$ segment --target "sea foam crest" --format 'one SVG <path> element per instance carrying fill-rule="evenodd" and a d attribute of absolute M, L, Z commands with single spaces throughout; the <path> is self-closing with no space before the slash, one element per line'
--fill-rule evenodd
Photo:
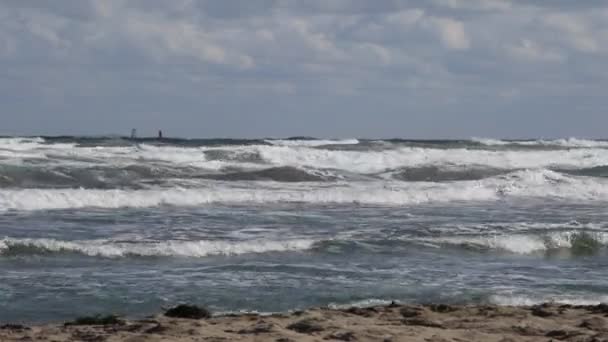
<path fill-rule="evenodd" d="M 529 295 L 501 294 L 497 294 L 489 297 L 489 301 L 493 304 L 511 306 L 528 306 L 550 302 L 562 304 L 579 305 L 597 305 L 603 303 L 608 303 L 608 296 L 602 295 L 595 296 L 589 295 L 584 296 L 566 295 L 541 295 L 537 294 L 533 296 Z"/>
<path fill-rule="evenodd" d="M 608 165 L 608 149 L 590 148 L 573 149 L 569 151 L 559 150 L 490 150 L 459 148 L 447 149 L 412 147 L 392 148 L 378 151 L 322 149 L 299 145 L 290 140 L 284 141 L 291 146 L 278 145 L 271 146 L 267 145 L 203 147 L 156 146 L 148 144 L 139 144 L 135 146 L 107 146 L 85 147 L 72 144 L 41 144 L 37 139 L 33 142 L 4 145 L 0 142 L 0 157 L 7 159 L 47 159 L 61 165 L 74 166 L 106 165 L 112 167 L 145 163 L 193 167 L 217 171 L 233 167 L 244 169 L 258 169 L 269 166 L 321 169 L 336 169 L 365 174 L 370 174 L 415 167 L 432 166 L 449 169 L 458 166 L 507 170 L 531 168 L 554 168 L 573 169 L 588 168 Z M 306 144 L 318 144 L 317 140 L 305 140 Z M 214 159 L 212 155 L 220 156 Z"/>
<path fill-rule="evenodd" d="M 583 252 L 593 252 L 593 248 L 603 248 L 608 246 L 608 233 L 604 232 L 585 232 L 573 230 L 573 231 L 556 232 L 543 235 L 498 235 L 483 237 L 456 237 L 430 240 L 427 242 L 451 245 L 461 245 L 486 249 L 502 250 L 518 254 L 529 254 L 554 250 L 579 248 Z"/>
<path fill-rule="evenodd" d="M 258 253 L 292 251 L 306 250 L 312 248 L 315 240 L 299 239 L 279 241 L 273 240 L 225 241 L 213 241 L 209 240 L 189 241 L 136 242 L 130 243 L 105 240 L 91 240 L 69 241 L 50 239 L 27 239 L 5 238 L 0 241 L 0 254 L 27 254 L 67 252 L 78 253 L 90 256 L 111 257 L 139 256 L 194 257 L 202 257 L 214 255 L 236 255 L 252 253 Z"/>
<path fill-rule="evenodd" d="M 499 146 L 508 145 L 512 143 L 512 141 L 496 139 L 488 138 L 475 137 L 471 138 L 471 141 L 474 142 L 484 145 L 491 146 Z"/>
<path fill-rule="evenodd" d="M 549 140 L 503 140 L 487 138 L 472 138 L 471 141 L 476 142 L 483 145 L 492 146 L 516 145 L 525 146 L 548 146 L 571 147 L 591 148 L 596 147 L 608 147 L 608 141 L 602 140 L 597 140 L 581 139 L 572 137 L 568 138 Z"/>
<path fill-rule="evenodd" d="M 39 137 L 0 137 L 0 146 L 5 145 L 16 145 L 30 143 L 44 143 L 46 139 Z"/>
<path fill-rule="evenodd" d="M 433 202 L 439 203 L 458 201 L 493 201 L 503 198 L 543 198 L 577 200 L 608 200 L 608 183 L 601 179 L 567 176 L 547 170 L 527 170 L 477 181 L 467 181 L 440 183 L 420 182 L 409 183 L 397 182 L 362 182 L 346 184 L 339 183 L 328 187 L 327 183 L 283 184 L 278 188 L 271 182 L 257 182 L 254 187 L 235 187 L 222 183 L 204 188 L 181 188 L 138 190 L 65 189 L 38 189 L 0 190 L 0 210 L 39 210 L 93 207 L 104 208 L 139 207 L 153 207 L 162 205 L 181 206 L 194 206 L 216 203 L 238 204 L 245 203 L 273 203 L 350 204 L 355 203 L 373 205 L 408 205 Z"/>
<path fill-rule="evenodd" d="M 413 147 L 405 147 L 380 151 L 349 151 L 318 149 L 303 147 L 271 146 L 257 146 L 241 148 L 243 150 L 255 149 L 262 159 L 271 164 L 277 166 L 309 167 L 320 169 L 337 169 L 366 174 L 383 172 L 404 167 L 415 167 L 435 165 L 452 167 L 456 165 L 469 166 L 483 166 L 498 169 L 524 169 L 556 167 L 560 168 L 575 169 L 608 165 L 608 151 L 604 149 L 577 149 L 569 151 L 554 150 L 550 151 L 540 150 L 518 151 L 511 150 L 505 151 L 474 150 L 461 148 L 448 150 Z"/>
<path fill-rule="evenodd" d="M 25 151 L 33 149 L 42 146 L 40 145 L 46 141 L 42 138 L 33 138 L 17 137 L 11 138 L 5 137 L 7 138 L 0 138 L 0 150 L 15 151 Z"/>
<path fill-rule="evenodd" d="M 269 139 L 264 141 L 272 145 L 285 146 L 304 146 L 313 147 L 331 145 L 354 145 L 359 144 L 359 140 L 357 139 L 328 140 L 324 140 L 312 139 L 311 140 L 297 139 L 292 140 L 290 139 Z"/>

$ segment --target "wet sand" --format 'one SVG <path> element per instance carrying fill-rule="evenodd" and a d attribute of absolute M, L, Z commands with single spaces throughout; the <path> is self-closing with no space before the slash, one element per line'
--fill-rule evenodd
<path fill-rule="evenodd" d="M 71 325 L 57 324 L 26 326 L 0 323 L 0 341 L 64 341 L 111 342 L 178 341 L 182 342 L 201 341 L 271 341 L 281 342 L 298 341 L 414 341 L 436 342 L 453 341 L 459 342 L 472 341 L 504 342 L 515 341 L 558 341 L 595 342 L 608 341 L 608 305 L 582 306 L 547 304 L 529 307 L 517 307 L 484 305 L 468 306 L 433 305 L 421 306 L 393 304 L 366 308 L 335 309 L 317 308 L 291 313 L 267 315 L 250 314 L 218 316 L 206 319 L 194 319 L 172 318 L 161 315 L 142 320 L 127 320 L 107 325 Z"/>

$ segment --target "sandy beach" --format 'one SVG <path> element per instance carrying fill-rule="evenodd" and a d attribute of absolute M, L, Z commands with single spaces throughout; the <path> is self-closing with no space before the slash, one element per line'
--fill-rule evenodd
<path fill-rule="evenodd" d="M 608 305 L 580 306 L 549 304 L 527 307 L 493 306 L 489 305 L 467 306 L 434 305 L 420 306 L 392 304 L 386 306 L 340 309 L 317 308 L 285 314 L 262 315 L 250 314 L 216 316 L 204 319 L 171 318 L 161 314 L 151 318 L 140 320 L 122 320 L 114 324 L 100 325 L 73 325 L 55 324 L 32 326 L 9 324 L 0 326 L 0 341 L 68 341 L 109 342 L 128 341 L 132 342 L 147 341 L 275 341 L 279 342 L 300 341 L 421 341 L 432 342 L 455 341 L 494 341 L 498 342 L 519 341 L 608 341 Z"/>

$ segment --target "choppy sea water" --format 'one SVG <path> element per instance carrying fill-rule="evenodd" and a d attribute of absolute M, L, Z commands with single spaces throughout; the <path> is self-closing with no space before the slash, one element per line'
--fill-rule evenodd
<path fill-rule="evenodd" d="M 204 304 L 216 312 L 239 311 L 276 312 L 321 305 L 363 304 L 394 300 L 413 302 L 528 304 L 550 300 L 574 303 L 608 302 L 608 142 L 575 139 L 511 141 L 483 139 L 452 141 L 287 139 L 283 140 L 206 140 L 51 137 L 0 138 L 0 321 L 56 321 L 94 313 L 114 313 L 139 317 L 180 302 Z"/>

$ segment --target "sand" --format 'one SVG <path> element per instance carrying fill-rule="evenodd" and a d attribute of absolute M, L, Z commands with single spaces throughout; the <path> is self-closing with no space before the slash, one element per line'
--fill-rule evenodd
<path fill-rule="evenodd" d="M 0 326 L 0 341 L 93 341 L 98 342 L 127 341 L 131 342 L 156 341 L 275 341 L 279 342 L 300 341 L 418 341 L 434 342 L 455 341 L 468 341 L 580 341 L 593 342 L 608 341 L 608 305 L 578 306 L 550 304 L 528 307 L 492 306 L 486 305 L 466 306 L 433 305 L 421 306 L 392 304 L 378 307 L 341 309 L 316 308 L 287 314 L 257 315 L 250 314 L 214 317 L 200 320 L 171 318 L 160 315 L 148 319 L 125 321 L 121 324 L 65 326 L 60 324 L 30 326 L 8 325 Z"/>

